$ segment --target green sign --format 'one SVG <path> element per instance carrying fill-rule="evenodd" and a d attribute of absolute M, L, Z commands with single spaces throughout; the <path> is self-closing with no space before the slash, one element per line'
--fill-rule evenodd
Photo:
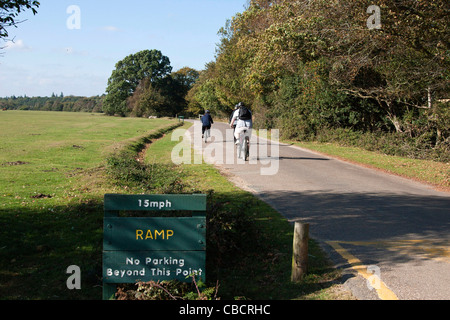
<path fill-rule="evenodd" d="M 105 216 L 111 211 L 115 212 L 123 210 L 138 211 L 164 211 L 183 210 L 196 211 L 204 213 L 206 210 L 206 195 L 201 194 L 189 195 L 128 195 L 109 194 L 105 195 L 104 204 Z"/>
<path fill-rule="evenodd" d="M 145 281 L 153 280 L 155 281 L 174 280 L 184 281 L 191 280 L 190 276 L 195 274 L 196 276 L 204 278 L 205 273 L 204 264 L 205 255 L 204 251 L 139 251 L 133 252 L 114 251 L 110 252 L 105 252 L 103 260 L 104 264 L 104 280 L 109 283 L 132 283 L 138 280 Z"/>
<path fill-rule="evenodd" d="M 204 217 L 179 218 L 109 218 L 104 219 L 104 251 L 118 250 L 137 251 L 150 249 L 154 251 L 169 250 L 184 251 L 197 250 L 205 250 L 205 236 L 206 229 Z"/>
<path fill-rule="evenodd" d="M 128 195 L 106 194 L 104 201 L 104 208 L 105 212 L 104 223 L 103 258 L 103 298 L 108 299 L 115 293 L 115 284 L 122 283 L 134 283 L 138 281 L 159 281 L 170 280 L 191 281 L 190 276 L 195 275 L 204 279 L 205 275 L 206 247 L 206 195 Z M 157 217 L 157 211 L 171 211 L 173 210 L 192 211 L 193 217 Z M 128 218 L 118 217 L 120 211 L 144 211 L 150 217 Z"/>

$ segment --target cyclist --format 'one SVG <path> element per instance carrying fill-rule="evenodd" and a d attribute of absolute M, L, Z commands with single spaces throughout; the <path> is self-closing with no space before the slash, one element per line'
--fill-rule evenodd
<path fill-rule="evenodd" d="M 236 121 L 232 126 L 231 123 L 232 122 L 234 115 L 235 111 L 238 110 L 238 106 L 236 105 L 233 110 L 230 116 L 229 121 L 230 124 L 233 129 L 233 137 L 234 135 L 234 134 L 236 127 L 236 123 L 237 125 Z M 234 137 L 234 143 L 236 143 L 236 138 Z"/>
<path fill-rule="evenodd" d="M 239 143 L 239 139 L 241 132 L 247 131 L 246 134 L 247 136 L 251 137 L 252 121 L 252 114 L 250 110 L 241 102 L 236 105 L 236 109 L 231 120 L 230 126 L 232 129 L 236 121 L 236 127 L 234 135 L 236 140 L 235 144 L 238 145 Z"/>
<path fill-rule="evenodd" d="M 201 117 L 202 127 L 202 139 L 203 137 L 205 138 L 205 142 L 207 142 L 207 138 L 209 135 L 209 130 L 211 129 L 211 125 L 215 123 L 214 122 L 210 114 L 210 110 L 206 110 L 206 114 Z M 205 135 L 206 133 L 206 137 Z"/>

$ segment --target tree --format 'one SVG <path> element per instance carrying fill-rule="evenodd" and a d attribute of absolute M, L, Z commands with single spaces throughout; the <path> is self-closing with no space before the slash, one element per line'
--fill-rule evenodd
<path fill-rule="evenodd" d="M 187 67 L 185 67 L 173 73 L 172 74 L 173 79 L 177 81 L 182 87 L 186 89 L 186 94 L 192 87 L 198 79 L 199 77 L 199 73 L 197 70 Z"/>
<path fill-rule="evenodd" d="M 158 50 L 145 50 L 128 56 L 116 64 L 116 67 L 108 81 L 108 85 L 106 90 L 107 94 L 105 98 L 103 107 L 106 114 L 111 115 L 117 114 L 123 116 L 131 112 L 127 107 L 127 99 L 132 96 L 140 81 L 147 78 L 152 84 L 160 81 L 172 71 L 169 58 L 165 56 Z"/>
<path fill-rule="evenodd" d="M 421 109 L 432 109 L 432 95 L 438 99 L 447 98 L 450 61 L 449 56 L 448 3 L 443 0 L 424 1 L 404 0 L 381 0 L 377 3 L 381 9 L 381 26 L 377 29 L 360 28 L 365 24 L 366 16 L 358 14 L 364 6 L 368 5 L 368 1 L 354 0 L 344 8 L 335 8 L 337 14 L 334 18 L 326 20 L 327 28 L 316 29 L 317 35 L 325 37 L 324 29 L 330 34 L 327 38 L 328 46 L 335 48 L 327 54 L 333 66 L 329 79 L 341 90 L 360 98 L 375 100 L 385 112 L 386 116 L 398 132 L 411 132 L 411 124 L 402 120 L 405 113 L 421 113 Z M 344 20 L 351 28 L 351 32 L 341 28 Z"/>
<path fill-rule="evenodd" d="M 130 115 L 138 117 L 161 116 L 165 116 L 163 113 L 167 104 L 167 97 L 164 96 L 159 88 L 154 84 L 152 84 L 148 78 L 144 78 L 146 79 L 141 80 L 138 86 L 132 96 L 127 99 L 127 105 L 129 110 L 131 110 Z"/>
<path fill-rule="evenodd" d="M 187 94 L 186 98 L 188 105 L 186 110 L 188 114 L 195 115 L 203 113 L 208 109 L 217 114 L 224 111 L 224 106 L 220 103 L 217 92 L 217 85 L 216 62 L 211 62 L 206 65 L 206 69 L 200 72 L 198 79 Z M 225 113 L 229 111 L 227 109 Z"/>
<path fill-rule="evenodd" d="M 142 79 L 131 96 L 127 100 L 127 109 L 131 111 L 130 115 L 139 117 L 158 116 L 167 116 L 172 117 L 183 112 L 187 108 L 186 96 L 188 92 L 197 80 L 199 73 L 193 69 L 185 67 L 158 80 L 153 82 L 148 78 Z"/>
<path fill-rule="evenodd" d="M 424 111 L 433 112 L 433 101 L 438 102 L 447 99 L 450 73 L 448 15 L 449 11 L 447 1 L 441 0 L 426 1 L 408 0 L 379 0 L 376 7 L 381 9 L 381 24 L 379 28 L 368 28 L 371 13 L 367 12 L 374 2 L 367 0 L 338 1 L 282 0 L 250 0 L 248 9 L 234 17 L 221 31 L 222 39 L 217 51 L 215 75 L 206 82 L 213 86 L 215 96 L 225 105 L 237 98 L 247 100 L 256 109 L 262 108 L 260 114 L 269 115 L 274 105 L 280 104 L 280 95 L 273 94 L 308 76 L 304 71 L 304 66 L 313 66 L 321 60 L 321 78 L 328 89 L 340 95 L 345 93 L 350 101 L 355 102 L 355 109 L 367 104 L 376 104 L 376 113 L 382 112 L 383 124 L 369 125 L 365 127 L 378 127 L 387 123 L 398 132 L 412 132 L 413 124 L 409 119 L 423 116 Z M 321 82 L 310 81 L 302 90 L 292 87 L 298 96 Z M 293 97 L 287 105 L 298 107 L 300 102 Z M 335 109 L 320 113 L 321 117 L 329 112 L 340 114 L 342 110 Z M 316 103 L 315 98 L 301 104 Z M 352 119 L 340 123 L 356 123 Z M 430 118 L 441 116 L 435 112 Z M 287 118 L 292 118 L 292 114 L 286 113 Z"/>
<path fill-rule="evenodd" d="M 37 13 L 36 7 L 37 9 L 40 5 L 39 1 L 23 0 L 0 0 L 0 38 L 6 39 L 9 34 L 6 28 L 13 26 L 16 27 L 18 23 L 23 22 L 17 20 L 18 14 L 26 9 L 31 9 L 34 15 Z"/>

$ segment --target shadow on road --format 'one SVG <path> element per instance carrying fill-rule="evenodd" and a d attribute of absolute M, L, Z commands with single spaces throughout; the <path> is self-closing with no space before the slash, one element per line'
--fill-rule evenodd
<path fill-rule="evenodd" d="M 449 259 L 450 233 L 450 196 L 425 196 L 410 194 L 386 194 L 336 193 L 324 191 L 320 192 L 315 191 L 298 192 L 286 191 L 262 192 L 261 197 L 284 215 L 290 222 L 299 221 L 310 224 L 311 236 L 322 242 L 329 241 L 338 241 L 344 243 L 348 246 L 365 246 L 365 256 L 375 263 L 378 259 L 377 254 L 383 254 L 382 259 L 397 263 L 407 262 L 412 260 L 441 258 Z M 386 248 L 390 254 L 386 256 Z"/>

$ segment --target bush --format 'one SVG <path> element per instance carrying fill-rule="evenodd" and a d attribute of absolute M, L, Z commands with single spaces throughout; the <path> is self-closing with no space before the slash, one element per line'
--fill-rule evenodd
<path fill-rule="evenodd" d="M 443 162 L 450 162 L 450 147 L 447 143 L 442 143 L 438 145 L 434 145 L 433 136 L 430 132 L 426 132 L 420 136 L 413 138 L 405 134 L 382 132 L 383 131 L 371 132 L 366 132 L 356 131 L 346 128 L 338 128 L 334 129 L 328 128 L 323 128 L 308 141 L 317 141 L 323 143 L 336 143 L 343 146 L 356 147 L 362 148 L 370 151 L 379 152 L 387 155 L 391 155 L 424 160 L 431 160 Z"/>
<path fill-rule="evenodd" d="M 182 182 L 182 171 L 178 169 L 175 165 L 163 164 L 156 163 L 151 165 L 141 163 L 132 157 L 121 154 L 121 156 L 112 156 L 107 159 L 107 171 L 116 185 L 130 189 L 137 189 L 140 191 L 151 191 L 159 193 L 179 193 L 183 192 L 185 186 Z"/>
<path fill-rule="evenodd" d="M 126 285 L 118 288 L 117 296 L 117 300 L 198 300 L 213 300 L 217 299 L 217 287 L 206 288 L 204 282 L 196 281 L 194 277 L 192 283 L 183 283 L 174 280 L 170 281 L 154 282 L 156 281 L 142 282 L 132 285 Z"/>
<path fill-rule="evenodd" d="M 130 189 L 136 189 L 140 191 L 154 191 L 160 193 L 181 193 L 185 187 L 182 182 L 182 171 L 172 164 L 163 164 L 159 163 L 147 164 L 137 160 L 139 152 L 145 148 L 146 144 L 151 143 L 152 139 L 156 139 L 163 136 L 164 133 L 172 130 L 181 124 L 169 127 L 149 136 L 140 138 L 138 141 L 128 145 L 114 154 L 110 155 L 107 159 L 107 166 L 106 170 L 114 183 L 120 186 Z"/>

